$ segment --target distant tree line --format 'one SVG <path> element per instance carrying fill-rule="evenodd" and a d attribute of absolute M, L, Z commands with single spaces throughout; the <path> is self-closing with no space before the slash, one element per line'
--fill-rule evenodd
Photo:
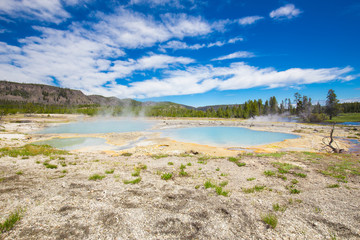
<path fill-rule="evenodd" d="M 347 113 L 360 113 L 360 103 L 358 102 L 340 104 L 334 91 L 330 89 L 327 96 L 326 104 L 323 106 L 318 103 L 313 106 L 312 99 L 299 93 L 295 93 L 293 103 L 289 97 L 279 103 L 274 95 L 264 102 L 260 99 L 249 100 L 242 104 L 220 106 L 216 108 L 208 107 L 203 110 L 195 109 L 197 108 L 190 109 L 180 105 L 172 103 L 164 103 L 152 106 L 143 106 L 135 101 L 126 106 L 117 106 L 113 107 L 105 106 L 101 106 L 97 104 L 85 105 L 57 105 L 22 102 L 17 102 L 4 100 L 0 100 L 0 115 L 20 113 L 57 114 L 84 114 L 92 116 L 97 115 L 103 115 L 122 116 L 126 115 L 139 116 L 145 116 L 180 117 L 198 117 L 221 118 L 241 118 L 246 119 L 258 116 L 280 114 L 286 114 L 296 116 L 305 122 L 321 122 L 339 114 L 340 112 Z"/>

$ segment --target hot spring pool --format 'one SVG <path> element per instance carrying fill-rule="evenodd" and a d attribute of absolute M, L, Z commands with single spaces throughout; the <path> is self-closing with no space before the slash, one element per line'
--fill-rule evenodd
<path fill-rule="evenodd" d="M 60 125 L 43 129 L 43 130 L 36 132 L 41 134 L 68 133 L 90 134 L 95 133 L 109 133 L 114 132 L 118 133 L 127 132 L 143 131 L 151 129 L 155 122 L 148 121 L 136 120 L 128 120 L 130 119 L 122 120 L 114 120 L 96 119 L 98 120 L 83 121 Z"/>
<path fill-rule="evenodd" d="M 74 150 L 83 148 L 88 147 L 97 147 L 102 146 L 106 147 L 111 145 L 106 144 L 106 140 L 102 138 L 88 137 L 77 137 L 75 138 L 56 138 L 48 140 L 35 142 L 32 144 L 41 145 L 45 144 L 56 148 L 71 151 L 69 150 Z"/>
<path fill-rule="evenodd" d="M 257 131 L 244 128 L 236 127 L 196 127 L 192 128 L 167 129 L 162 131 L 162 136 L 173 139 L 177 141 L 195 143 L 205 145 L 217 146 L 230 147 L 238 146 L 245 147 L 268 144 L 282 141 L 286 139 L 294 139 L 300 137 L 296 135 L 283 133 L 273 132 Z"/>
<path fill-rule="evenodd" d="M 155 121 L 148 121 L 125 119 L 112 119 L 110 120 L 100 119 L 89 121 L 84 121 L 65 124 L 47 128 L 36 133 L 47 134 L 76 133 L 77 134 L 110 133 L 137 132 L 137 131 L 148 132 L 160 132 L 162 137 L 170 138 L 181 142 L 194 143 L 204 145 L 226 147 L 245 147 L 268 144 L 282 141 L 286 139 L 291 139 L 298 138 L 297 135 L 274 132 L 257 131 L 238 127 L 199 127 L 157 130 L 151 130 L 156 123 Z M 82 136 L 84 137 L 58 138 L 36 143 L 39 144 L 48 144 L 54 147 L 67 150 L 73 150 L 91 146 L 95 149 L 105 148 L 104 149 L 120 150 L 134 147 L 141 139 L 134 142 L 129 142 L 123 146 L 117 146 L 106 144 L 106 140 L 102 138 Z"/>

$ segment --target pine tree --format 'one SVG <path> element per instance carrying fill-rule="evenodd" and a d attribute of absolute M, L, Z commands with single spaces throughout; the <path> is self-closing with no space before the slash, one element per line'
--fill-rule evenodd
<path fill-rule="evenodd" d="M 333 116 L 337 116 L 339 112 L 339 100 L 337 100 L 337 97 L 334 91 L 335 90 L 330 89 L 328 92 L 326 103 L 326 109 L 325 111 L 329 116 L 330 119 L 331 121 Z"/>

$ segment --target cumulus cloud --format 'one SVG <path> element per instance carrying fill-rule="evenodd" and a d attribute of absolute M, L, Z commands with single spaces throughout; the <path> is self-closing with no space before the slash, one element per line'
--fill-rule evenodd
<path fill-rule="evenodd" d="M 270 17 L 276 19 L 289 19 L 293 18 L 297 16 L 301 13 L 301 10 L 297 9 L 294 4 L 288 4 L 286 5 L 281 7 L 277 9 L 270 12 Z"/>
<path fill-rule="evenodd" d="M 252 53 L 247 51 L 237 51 L 239 52 L 235 52 L 228 55 L 222 56 L 211 60 L 214 61 L 218 60 L 222 61 L 220 60 L 225 60 L 239 58 L 251 58 L 256 56 Z"/>
<path fill-rule="evenodd" d="M 257 21 L 262 19 L 265 17 L 259 16 L 247 16 L 249 17 L 245 17 L 238 20 L 238 23 L 241 25 L 249 25 L 253 24 Z"/>
<path fill-rule="evenodd" d="M 280 87 L 298 86 L 300 85 L 333 81 L 353 70 L 351 67 L 341 68 L 305 69 L 294 68 L 283 71 L 278 71 L 272 68 L 260 68 L 248 65 L 242 62 L 236 62 L 227 67 L 215 67 L 211 65 L 201 66 L 189 67 L 184 70 L 166 71 L 167 76 L 162 79 L 154 78 L 139 82 L 130 83 L 129 86 L 119 85 L 114 85 L 110 88 L 102 88 L 102 94 L 109 95 L 114 92 L 119 96 L 142 98 L 201 93 L 216 89 L 219 90 L 228 90 L 247 89 L 257 87 L 275 88 Z"/>
<path fill-rule="evenodd" d="M 63 87 L 77 88 L 85 90 L 92 89 L 119 78 L 127 77 L 136 71 L 152 70 L 156 69 L 167 68 L 172 65 L 187 64 L 192 63 L 193 59 L 182 57 L 175 57 L 164 55 L 151 54 L 148 56 L 142 57 L 137 60 L 129 59 L 123 61 L 119 60 L 112 61 L 107 59 L 117 59 L 125 55 L 125 52 L 117 47 L 94 39 L 90 39 L 83 36 L 76 31 L 64 31 L 41 27 L 34 28 L 43 34 L 39 37 L 30 37 L 20 40 L 22 47 L 11 46 L 0 41 L 0 76 L 4 79 L 11 81 L 30 82 L 53 84 L 54 78 Z"/>
<path fill-rule="evenodd" d="M 184 14 L 168 14 L 162 15 L 162 21 L 156 21 L 153 17 L 122 8 L 118 8 L 114 14 L 108 15 L 99 12 L 98 16 L 99 22 L 91 25 L 93 31 L 87 31 L 86 29 L 84 34 L 91 38 L 95 38 L 102 42 L 121 47 L 132 48 L 150 47 L 157 43 L 166 41 L 172 38 L 177 38 L 182 39 L 185 37 L 191 37 L 209 34 L 212 32 L 211 26 L 206 21 L 199 17 L 195 17 Z"/>
<path fill-rule="evenodd" d="M 58 24 L 67 19 L 71 17 L 69 13 L 64 9 L 60 0 L 53 0 L 49 1 L 39 0 L 2 0 L 0 3 L 0 15 L 4 15 L 8 16 L 12 18 L 24 18 L 34 20 L 38 20 L 42 21 L 51 22 Z"/>

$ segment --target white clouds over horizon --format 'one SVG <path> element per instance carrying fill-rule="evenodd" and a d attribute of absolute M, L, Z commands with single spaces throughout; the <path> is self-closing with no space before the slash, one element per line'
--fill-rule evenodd
<path fill-rule="evenodd" d="M 16 39 L 19 44 L 12 44 L 0 41 L 0 78 L 10 81 L 56 85 L 81 90 L 88 94 L 98 94 L 123 98 L 142 98 L 202 93 L 212 90 L 222 91 L 260 87 L 269 88 L 288 87 L 339 80 L 351 80 L 355 78 L 350 74 L 352 67 L 338 68 L 302 69 L 294 67 L 280 72 L 274 68 L 260 68 L 234 59 L 255 57 L 254 53 L 247 51 L 237 51 L 235 43 L 243 41 L 242 32 L 245 28 L 240 26 L 250 25 L 265 18 L 257 15 L 244 17 L 239 19 L 225 19 L 207 20 L 201 15 L 193 15 L 181 12 L 162 12 L 156 16 L 135 11 L 126 5 L 117 7 L 108 13 L 93 10 L 86 20 L 65 22 L 72 17 L 65 9 L 63 5 L 70 6 L 82 5 L 93 0 L 54 0 L 50 1 L 34 0 L 23 0 L 9 1 L 0 1 L 0 15 L 36 20 L 37 26 L 32 26 L 31 33 L 35 30 L 36 34 Z M 270 17 L 276 19 L 289 19 L 297 16 L 302 12 L 291 3 L 270 12 Z M 203 48 L 212 51 L 218 50 L 217 54 L 211 53 L 206 61 L 196 61 L 196 52 L 188 50 L 189 55 L 179 56 L 180 52 L 173 53 L 174 57 L 166 53 L 167 49 L 176 50 L 184 49 L 197 50 Z M 148 3 L 157 6 L 182 6 L 182 0 L 152 0 Z M 146 0 L 131 0 L 130 5 L 147 4 Z M 238 29 L 231 34 L 225 35 L 228 28 Z M 44 21 L 52 24 L 40 24 Z M 226 62 L 219 62 L 223 60 L 233 60 Z M 222 56 L 226 52 L 233 53 Z M 185 0 L 190 3 L 195 1 Z M 54 23 L 59 25 L 52 27 Z"/>
<path fill-rule="evenodd" d="M 182 70 L 166 71 L 167 77 L 162 79 L 154 78 L 143 81 L 132 82 L 128 86 L 122 85 L 113 85 L 109 88 L 99 89 L 98 94 L 102 94 L 108 96 L 112 95 L 133 98 L 146 98 L 166 96 L 196 94 L 203 93 L 212 90 L 218 90 L 222 91 L 227 90 L 247 89 L 257 87 L 273 88 L 295 86 L 316 83 L 322 83 L 335 80 L 352 71 L 351 67 L 342 68 L 308 69 L 304 69 L 294 68 L 283 71 L 277 71 L 272 68 L 259 68 L 240 62 L 236 62 L 227 67 L 215 67 L 211 65 L 191 67 Z"/>
<path fill-rule="evenodd" d="M 269 16 L 272 18 L 281 20 L 284 19 L 290 19 L 296 17 L 300 14 L 302 13 L 302 11 L 296 8 L 294 4 L 286 4 L 286 5 L 279 8 L 270 12 Z"/>

